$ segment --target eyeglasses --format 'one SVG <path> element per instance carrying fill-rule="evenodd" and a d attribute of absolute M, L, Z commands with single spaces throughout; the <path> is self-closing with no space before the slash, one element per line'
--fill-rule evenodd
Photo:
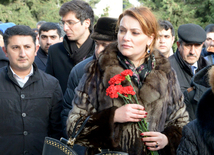
<path fill-rule="evenodd" d="M 62 21 L 61 19 L 61 23 L 62 25 L 66 24 L 68 26 L 72 26 L 80 22 L 80 21 L 75 22 L 73 21 L 68 21 L 70 20 L 66 21 Z"/>

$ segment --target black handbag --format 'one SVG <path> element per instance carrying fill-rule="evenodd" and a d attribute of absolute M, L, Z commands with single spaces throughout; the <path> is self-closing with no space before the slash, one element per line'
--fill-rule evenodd
<path fill-rule="evenodd" d="M 76 138 L 83 129 L 88 120 L 89 120 L 90 116 L 88 116 L 84 121 L 77 133 L 75 135 L 76 128 L 79 123 L 81 119 L 79 119 L 75 125 L 74 129 L 72 133 L 71 138 L 68 139 L 70 140 L 64 139 L 66 138 L 61 138 L 60 141 L 56 139 L 48 137 L 45 137 L 45 141 L 44 143 L 42 155 L 79 155 L 72 149 Z M 95 154 L 96 155 L 128 155 L 128 153 L 115 151 L 109 151 L 109 149 L 100 149 L 101 153 Z"/>
<path fill-rule="evenodd" d="M 48 137 L 45 137 L 45 139 L 43 149 L 42 155 L 78 155 L 71 147 L 67 145 L 56 139 Z"/>

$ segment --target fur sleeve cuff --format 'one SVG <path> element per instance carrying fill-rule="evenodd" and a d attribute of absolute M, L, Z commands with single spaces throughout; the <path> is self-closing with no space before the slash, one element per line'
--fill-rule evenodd
<path fill-rule="evenodd" d="M 180 142 L 180 140 L 182 136 L 182 128 L 174 126 L 169 126 L 171 127 L 167 127 L 162 133 L 166 135 L 168 139 L 168 145 L 164 146 L 166 147 L 159 151 L 164 154 L 176 155 L 176 150 Z"/>
<path fill-rule="evenodd" d="M 88 127 L 96 127 L 96 128 L 91 130 L 84 138 L 87 139 L 90 144 L 88 145 L 91 145 L 95 147 L 108 148 L 115 147 L 118 145 L 119 141 L 119 136 L 121 131 L 120 129 L 121 125 L 113 122 L 115 111 L 118 108 L 116 107 L 113 107 L 106 109 L 92 115 L 90 121 L 88 121 L 87 126 Z"/>

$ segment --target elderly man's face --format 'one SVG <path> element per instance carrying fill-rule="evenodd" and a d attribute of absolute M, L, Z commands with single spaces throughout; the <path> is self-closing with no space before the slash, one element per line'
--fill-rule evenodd
<path fill-rule="evenodd" d="M 177 43 L 178 49 L 184 61 L 185 61 L 189 64 L 192 65 L 196 62 L 197 62 L 200 56 L 203 45 L 203 43 L 201 44 L 190 44 L 183 42 L 181 45 L 178 41 Z"/>

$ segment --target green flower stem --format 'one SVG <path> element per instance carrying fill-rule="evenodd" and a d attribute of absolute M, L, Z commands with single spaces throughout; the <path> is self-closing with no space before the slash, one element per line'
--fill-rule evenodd
<path fill-rule="evenodd" d="M 148 131 L 148 126 L 146 121 L 144 117 L 143 120 L 142 118 L 140 122 L 138 122 L 139 128 L 137 128 L 141 131 L 139 132 L 148 132 L 149 130 Z M 135 95 L 133 95 L 134 98 L 137 104 L 139 104 L 138 100 L 136 96 L 136 92 L 132 84 L 131 79 L 129 75 L 128 74 L 125 78 L 131 83 L 131 87 L 132 86 L 135 93 Z M 159 155 L 157 151 L 150 151 L 150 154 L 153 155 Z"/>

